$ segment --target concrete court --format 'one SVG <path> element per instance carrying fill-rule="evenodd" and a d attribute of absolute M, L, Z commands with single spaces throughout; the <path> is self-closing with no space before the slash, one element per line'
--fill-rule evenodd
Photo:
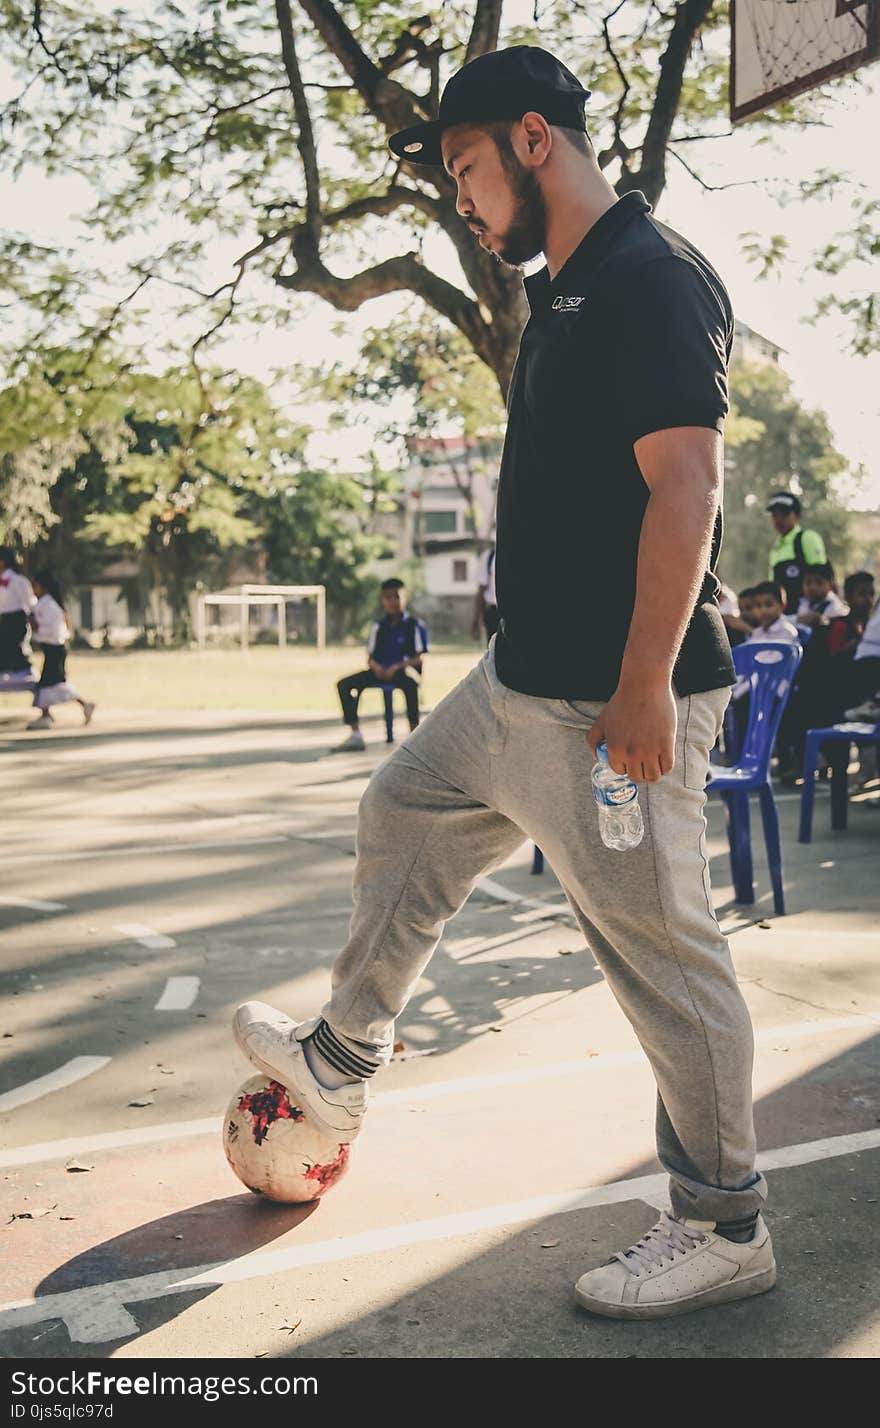
<path fill-rule="evenodd" d="M 314 1211 L 271 1206 L 241 1191 L 225 1164 L 217 1133 L 227 1099 L 248 1072 L 231 1043 L 228 1017 L 239 1000 L 258 995 L 302 1014 L 321 1004 L 348 918 L 356 806 L 369 772 L 386 753 L 377 721 L 368 723 L 368 754 L 324 757 L 339 728 L 333 721 L 172 714 L 166 722 L 105 717 L 91 729 L 20 735 L 21 720 L 3 711 L 0 733 L 4 817 L 0 885 L 4 993 L 0 1026 L 0 1352 L 22 1358 L 184 1356 L 342 1357 L 863 1357 L 877 1354 L 880 1099 L 875 1051 L 880 1010 L 879 791 L 852 803 L 848 832 L 830 835 L 826 788 L 817 794 L 815 843 L 795 843 L 796 796 L 781 796 L 789 916 L 774 920 L 756 827 L 757 906 L 733 908 L 720 807 L 710 807 L 713 888 L 757 1029 L 756 1091 L 759 1144 L 767 1159 L 780 1283 L 770 1296 L 654 1325 L 617 1324 L 583 1315 L 570 1298 L 573 1278 L 646 1230 L 664 1196 L 653 1151 L 651 1075 L 567 911 L 552 873 L 532 879 L 524 847 L 453 921 L 397 1030 L 406 1052 L 374 1083 L 378 1094 L 348 1176 Z"/>

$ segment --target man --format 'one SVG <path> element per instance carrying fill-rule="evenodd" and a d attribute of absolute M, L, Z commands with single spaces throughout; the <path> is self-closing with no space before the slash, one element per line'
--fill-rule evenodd
<path fill-rule="evenodd" d="M 799 498 L 790 492 L 777 492 L 772 495 L 766 509 L 770 513 L 773 526 L 777 533 L 777 538 L 770 552 L 768 572 L 770 579 L 781 585 L 786 595 L 787 609 L 789 615 L 796 611 L 803 592 L 803 579 L 807 565 L 824 564 L 827 560 L 823 538 L 818 532 L 802 528 L 800 521 L 802 507 Z"/>
<path fill-rule="evenodd" d="M 497 631 L 499 622 L 495 578 L 495 548 L 493 546 L 481 553 L 478 563 L 476 592 L 471 630 L 471 636 L 475 641 L 485 637 L 488 643 Z"/>
<path fill-rule="evenodd" d="M 536 47 L 516 47 L 476 59 L 449 80 L 437 119 L 391 138 L 392 151 L 407 162 L 443 165 L 456 183 L 458 210 L 487 252 L 516 267 L 543 253 L 548 266 L 525 281 L 530 310 L 511 387 L 497 516 L 498 634 L 480 664 L 375 774 L 361 802 L 351 935 L 332 972 L 332 997 L 319 1017 L 299 1024 L 258 1002 L 235 1013 L 237 1043 L 258 1068 L 296 1089 L 331 1134 L 350 1139 L 363 1123 L 367 1079 L 391 1057 L 395 1024 L 450 918 L 480 879 L 528 838 L 543 849 L 564 887 L 597 962 L 644 1047 L 658 1082 L 658 1153 L 670 1176 L 672 1210 L 638 1243 L 577 1281 L 580 1304 L 610 1317 L 652 1318 L 755 1294 L 771 1287 L 776 1273 L 770 1237 L 759 1213 L 767 1188 L 756 1170 L 751 1098 L 752 1029 L 709 897 L 703 811 L 708 761 L 734 681 L 731 653 L 715 598 L 727 360 L 734 330 L 729 300 L 718 276 L 689 242 L 655 220 L 640 192 L 619 199 L 597 164 L 583 124 L 586 92 L 564 65 Z M 604 848 L 590 794 L 590 768 L 603 739 L 613 768 L 640 783 L 646 836 L 626 853 Z M 591 591 L 602 593 L 602 619 L 584 618 Z M 555 619 L 548 623 L 540 590 L 553 590 Z"/>
<path fill-rule="evenodd" d="M 418 677 L 422 669 L 422 659 L 428 648 L 426 626 L 406 613 L 407 595 L 402 579 L 392 578 L 381 583 L 381 601 L 386 614 L 372 626 L 367 647 L 368 668 L 339 681 L 337 685 L 344 720 L 351 730 L 347 739 L 333 749 L 332 753 L 362 751 L 366 748 L 358 720 L 359 698 L 364 689 L 390 684 L 404 691 L 410 732 L 419 725 Z"/>
<path fill-rule="evenodd" d="M 28 631 L 28 619 L 37 601 L 29 580 L 18 571 L 15 553 L 10 547 L 0 547 L 0 673 L 26 673 L 30 671 L 30 664 L 23 647 Z"/>

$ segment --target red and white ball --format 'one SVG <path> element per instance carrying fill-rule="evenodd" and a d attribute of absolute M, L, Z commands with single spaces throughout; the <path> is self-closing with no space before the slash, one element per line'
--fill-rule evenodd
<path fill-rule="evenodd" d="M 288 1090 L 278 1082 L 263 1075 L 254 1075 L 236 1091 L 226 1112 L 223 1141 L 227 1161 L 239 1180 L 251 1191 L 281 1203 L 307 1203 L 318 1199 L 344 1175 L 348 1167 L 351 1146 L 349 1142 L 329 1138 L 315 1126 L 308 1110 L 291 1100 Z"/>

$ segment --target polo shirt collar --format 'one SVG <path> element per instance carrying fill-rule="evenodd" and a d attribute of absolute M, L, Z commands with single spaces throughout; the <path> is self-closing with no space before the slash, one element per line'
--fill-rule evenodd
<path fill-rule="evenodd" d="M 624 228 L 636 217 L 652 209 L 642 191 L 634 190 L 624 195 L 598 218 L 551 282 L 547 265 L 523 280 L 530 309 L 533 313 L 543 307 L 552 291 L 576 271 L 579 279 L 590 276 Z"/>

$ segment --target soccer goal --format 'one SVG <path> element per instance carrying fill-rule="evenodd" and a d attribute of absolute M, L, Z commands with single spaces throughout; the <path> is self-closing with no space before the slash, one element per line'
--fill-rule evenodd
<path fill-rule="evenodd" d="M 250 607 L 273 606 L 277 609 L 278 644 L 280 649 L 287 645 L 287 604 L 309 598 L 316 599 L 316 642 L 318 651 L 323 651 L 326 644 L 326 588 L 322 585 L 268 585 L 245 583 L 236 590 L 199 594 L 197 606 L 197 636 L 199 649 L 204 650 L 207 644 L 208 630 L 208 607 L 239 607 L 239 639 L 242 652 L 247 652 L 250 641 Z"/>

